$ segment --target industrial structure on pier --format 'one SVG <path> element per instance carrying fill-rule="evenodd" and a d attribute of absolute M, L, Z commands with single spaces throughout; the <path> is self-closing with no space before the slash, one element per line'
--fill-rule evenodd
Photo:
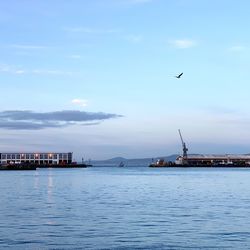
<path fill-rule="evenodd" d="M 157 162 L 155 163 L 150 164 L 150 167 L 250 167 L 250 154 L 225 154 L 221 155 L 213 154 L 187 154 L 188 150 L 182 136 L 180 129 L 178 130 L 182 145 L 182 148 L 183 154 L 177 157 L 175 161 L 176 162 L 166 162 L 162 159 L 157 160 Z"/>
<path fill-rule="evenodd" d="M 250 166 L 250 155 L 248 154 L 225 154 L 221 155 L 213 154 L 208 155 L 206 154 L 194 154 L 188 155 L 187 152 L 188 150 L 184 141 L 183 140 L 180 129 L 179 130 L 179 134 L 181 139 L 183 151 L 183 155 L 178 157 L 177 158 L 175 164 L 180 164 L 184 166 L 209 166 L 240 166 Z"/>

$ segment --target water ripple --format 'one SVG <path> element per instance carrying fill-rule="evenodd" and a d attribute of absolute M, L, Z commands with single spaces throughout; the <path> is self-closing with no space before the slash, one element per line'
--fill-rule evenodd
<path fill-rule="evenodd" d="M 0 211 L 0 248 L 15 249 L 250 249 L 250 226 L 248 222 L 250 215 L 249 195 L 250 185 L 250 171 L 245 169 L 157 169 L 152 169 L 141 167 L 127 168 L 123 169 L 100 167 L 81 170 L 40 169 L 34 172 L 17 173 L 1 172 L 0 179 L 1 200 Z"/>

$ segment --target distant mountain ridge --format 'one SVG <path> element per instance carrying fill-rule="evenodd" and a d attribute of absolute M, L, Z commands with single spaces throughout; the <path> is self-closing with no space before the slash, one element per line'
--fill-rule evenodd
<path fill-rule="evenodd" d="M 176 160 L 177 154 L 173 154 L 173 155 L 159 157 L 151 158 L 142 158 L 128 159 L 121 157 L 115 157 L 110 159 L 104 160 L 93 160 L 91 163 L 95 166 L 117 166 L 122 162 L 127 166 L 146 166 L 153 162 L 151 161 L 155 161 L 158 159 L 163 159 L 166 161 L 170 161 L 174 162 Z"/>

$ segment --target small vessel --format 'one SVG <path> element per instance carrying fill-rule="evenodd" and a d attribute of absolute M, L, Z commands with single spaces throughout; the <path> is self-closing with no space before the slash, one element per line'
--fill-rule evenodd
<path fill-rule="evenodd" d="M 170 167 L 175 165 L 176 164 L 172 162 L 168 162 L 163 159 L 159 159 L 154 163 L 152 163 L 148 166 L 151 167 Z"/>
<path fill-rule="evenodd" d="M 124 162 L 121 161 L 119 165 L 119 167 L 124 167 L 125 166 Z"/>

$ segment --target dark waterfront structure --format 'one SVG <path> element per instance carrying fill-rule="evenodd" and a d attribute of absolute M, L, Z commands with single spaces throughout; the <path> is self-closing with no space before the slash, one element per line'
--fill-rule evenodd
<path fill-rule="evenodd" d="M 65 153 L 59 152 L 61 153 L 51 152 L 47 152 L 37 153 L 39 152 L 33 153 L 35 152 L 29 153 L 10 153 L 6 152 L 8 153 L 0 153 L 0 164 L 24 164 L 47 165 L 63 165 L 72 164 L 72 159 L 73 153 L 71 152 Z"/>
<path fill-rule="evenodd" d="M 0 165 L 0 171 L 11 171 L 15 170 L 13 171 L 20 170 L 35 170 L 37 169 L 37 165 L 33 164 L 30 164 L 22 163 L 20 164 L 12 164 Z"/>

